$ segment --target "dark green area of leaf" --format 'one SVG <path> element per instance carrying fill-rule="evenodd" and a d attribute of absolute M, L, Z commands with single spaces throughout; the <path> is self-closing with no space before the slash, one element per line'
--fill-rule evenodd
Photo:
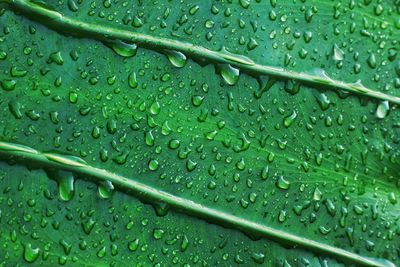
<path fill-rule="evenodd" d="M 396 264 L 400 263 L 399 172 L 400 112 L 388 103 L 329 90 L 312 88 L 295 82 L 240 75 L 225 66 L 200 65 L 176 51 L 161 53 L 113 41 L 105 45 L 95 40 L 62 35 L 5 7 L 0 13 L 0 83 L 0 137 L 5 142 L 23 144 L 38 151 L 72 155 L 84 159 L 89 165 L 110 171 L 204 206 L 301 237 L 367 257 L 388 260 Z M 62 264 L 65 260 L 68 265 L 123 265 L 130 261 L 134 265 L 207 265 L 326 266 L 342 265 L 343 257 L 293 247 L 294 243 L 277 243 L 265 237 L 254 241 L 239 231 L 229 229 L 170 210 L 164 217 L 157 216 L 152 208 L 128 194 L 112 190 L 112 184 L 97 185 L 65 171 L 41 169 L 40 163 L 27 169 L 21 165 L 2 163 L 0 179 L 0 210 L 1 236 L 0 262 L 25 264 L 30 261 L 42 265 Z M 306 72 L 322 68 L 334 79 L 350 82 L 360 79 L 364 86 L 399 97 L 399 16 L 398 1 L 345 1 L 341 3 L 316 1 L 277 3 L 273 1 L 247 4 L 246 0 L 233 3 L 183 3 L 105 2 L 71 1 L 61 3 L 50 1 L 45 5 L 75 19 L 198 44 L 215 51 L 225 45 L 230 52 L 248 56 L 257 63 Z"/>

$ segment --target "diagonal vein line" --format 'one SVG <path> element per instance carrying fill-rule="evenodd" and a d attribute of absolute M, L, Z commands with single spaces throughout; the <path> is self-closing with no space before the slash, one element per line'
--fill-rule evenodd
<path fill-rule="evenodd" d="M 103 42 L 118 40 L 130 43 L 135 43 L 143 47 L 159 51 L 168 50 L 177 50 L 193 58 L 216 64 L 229 64 L 232 66 L 252 75 L 268 75 L 287 80 L 290 79 L 305 83 L 314 87 L 321 87 L 333 90 L 340 90 L 366 96 L 377 99 L 391 102 L 395 104 L 400 104 L 400 97 L 383 93 L 366 87 L 359 83 L 348 83 L 343 81 L 331 79 L 324 74 L 310 74 L 302 72 L 296 72 L 277 67 L 266 65 L 256 63 L 252 60 L 243 56 L 224 52 L 225 51 L 214 51 L 191 43 L 144 34 L 120 29 L 99 24 L 89 23 L 65 16 L 58 12 L 26 0 L 0 0 L 0 2 L 4 2 L 9 4 L 11 8 L 20 12 L 32 19 L 42 23 L 46 26 L 60 32 L 84 38 L 92 38 Z"/>
<path fill-rule="evenodd" d="M 171 206 L 176 210 L 213 223 L 241 230 L 241 231 L 258 235 L 274 240 L 281 243 L 287 243 L 305 248 L 337 258 L 341 260 L 364 266 L 391 267 L 395 266 L 392 262 L 382 259 L 378 259 L 362 256 L 352 252 L 332 246 L 294 234 L 290 233 L 248 220 L 244 218 L 230 214 L 214 208 L 205 206 L 188 199 L 183 198 L 169 193 L 127 177 L 122 176 L 106 170 L 92 166 L 87 163 L 81 158 L 52 153 L 43 153 L 32 148 L 26 146 L 0 141 L 0 154 L 5 159 L 13 159 L 22 162 L 34 163 L 42 167 L 54 168 L 71 172 L 99 180 L 109 181 L 120 188 L 126 189 L 141 198 L 146 200 L 163 202 Z"/>

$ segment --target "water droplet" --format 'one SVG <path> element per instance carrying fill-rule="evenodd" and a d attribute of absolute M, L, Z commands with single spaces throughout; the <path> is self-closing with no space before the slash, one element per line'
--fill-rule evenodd
<path fill-rule="evenodd" d="M 38 257 L 39 257 L 40 249 L 38 248 L 32 248 L 32 245 L 29 243 L 24 246 L 24 251 L 23 256 L 24 260 L 30 263 L 35 262 Z"/>
<path fill-rule="evenodd" d="M 321 200 L 323 195 L 321 191 L 320 191 L 318 187 L 316 187 L 313 194 L 313 199 L 317 201 Z"/>
<path fill-rule="evenodd" d="M 370 53 L 369 58 L 368 56 L 367 62 L 370 68 L 375 69 L 377 65 L 376 58 L 374 53 Z"/>
<path fill-rule="evenodd" d="M 247 9 L 249 7 L 250 3 L 250 1 L 248 0 L 239 0 L 240 5 L 244 8 Z"/>
<path fill-rule="evenodd" d="M 72 173 L 71 172 L 61 171 L 47 171 L 47 174 L 49 178 L 54 180 L 57 182 L 58 186 L 59 194 L 60 198 L 64 201 L 68 201 L 71 200 L 74 194 L 74 183 L 75 181 Z"/>
<path fill-rule="evenodd" d="M 187 248 L 189 244 L 189 241 L 186 235 L 183 235 L 181 243 L 181 250 L 182 252 L 186 251 Z"/>
<path fill-rule="evenodd" d="M 153 135 L 153 133 L 151 130 L 147 132 L 145 132 L 145 141 L 146 145 L 151 146 L 155 145 L 154 144 L 155 139 Z"/>
<path fill-rule="evenodd" d="M 387 101 L 381 101 L 377 107 L 375 114 L 377 118 L 382 119 L 386 117 L 390 109 L 389 102 Z"/>
<path fill-rule="evenodd" d="M 252 252 L 251 257 L 255 263 L 259 264 L 263 264 L 265 260 L 265 254 L 261 253 L 253 253 Z"/>
<path fill-rule="evenodd" d="M 91 218 L 88 218 L 90 219 L 85 222 L 82 222 L 81 225 L 84 232 L 85 232 L 88 236 L 94 227 L 96 223 L 96 221 Z"/>
<path fill-rule="evenodd" d="M 344 57 L 344 52 L 336 45 L 338 44 L 334 44 L 332 51 L 332 56 L 334 61 L 342 61 Z"/>
<path fill-rule="evenodd" d="M 189 172 L 193 171 L 196 167 L 197 166 L 197 162 L 191 161 L 193 160 L 188 159 L 186 163 L 186 167 Z"/>
<path fill-rule="evenodd" d="M 397 201 L 396 194 L 394 192 L 390 192 L 388 196 L 389 202 L 394 205 L 398 202 Z"/>
<path fill-rule="evenodd" d="M 326 94 L 322 93 L 320 94 L 319 94 L 317 98 L 316 98 L 319 105 L 322 110 L 324 111 L 328 109 L 331 103 L 329 99 L 327 98 Z"/>
<path fill-rule="evenodd" d="M 288 116 L 284 118 L 284 119 L 283 123 L 286 128 L 290 127 L 293 123 L 297 117 L 297 112 L 294 110 L 293 110 L 291 115 Z"/>
<path fill-rule="evenodd" d="M 197 95 L 193 95 L 195 96 L 192 96 L 192 104 L 196 107 L 200 106 L 202 103 L 204 99 L 204 96 Z"/>
<path fill-rule="evenodd" d="M 6 91 L 13 91 L 15 88 L 17 82 L 15 80 L 11 79 L 4 79 L 6 80 L 2 80 L 0 83 L 1 88 Z"/>
<path fill-rule="evenodd" d="M 98 185 L 98 192 L 100 197 L 104 199 L 107 199 L 111 197 L 114 191 L 114 186 L 110 181 L 106 181 L 101 183 Z"/>
<path fill-rule="evenodd" d="M 133 71 L 130 75 L 129 73 L 128 80 L 129 86 L 134 89 L 135 87 L 136 89 L 138 85 L 137 76 L 136 78 L 136 73 Z"/>
<path fill-rule="evenodd" d="M 68 8 L 73 12 L 79 11 L 78 10 L 78 6 L 74 0 L 68 0 L 67 5 L 68 3 Z"/>
<path fill-rule="evenodd" d="M 106 247 L 104 246 L 102 247 L 98 250 L 98 251 L 96 255 L 100 258 L 101 258 L 105 257 L 106 253 Z"/>
<path fill-rule="evenodd" d="M 217 130 L 212 130 L 214 131 L 211 131 L 207 133 L 204 134 L 204 137 L 208 140 L 214 140 L 214 139 L 218 132 Z"/>
<path fill-rule="evenodd" d="M 171 149 L 175 149 L 179 148 L 180 144 L 180 141 L 176 139 L 173 139 L 169 141 L 168 147 Z"/>
<path fill-rule="evenodd" d="M 116 41 L 105 42 L 106 45 L 112 49 L 113 49 L 114 52 L 121 56 L 126 57 L 131 57 L 136 55 L 137 51 L 137 45 L 135 44 L 131 44 L 123 42 L 119 40 L 114 40 Z"/>
<path fill-rule="evenodd" d="M 64 61 L 60 51 L 52 53 L 51 53 L 47 62 L 48 64 L 49 62 L 49 64 L 54 62 L 55 63 L 58 65 L 63 65 Z"/>
<path fill-rule="evenodd" d="M 259 86 L 259 90 L 254 93 L 254 97 L 258 99 L 261 98 L 261 97 L 263 93 L 268 91 L 276 82 L 276 80 L 270 77 L 262 76 L 261 75 L 258 79 Z"/>
<path fill-rule="evenodd" d="M 160 103 L 159 103 L 157 98 L 155 98 L 151 106 L 150 107 L 150 112 L 151 114 L 155 115 L 159 114 L 160 110 Z"/>
<path fill-rule="evenodd" d="M 159 162 L 157 160 L 153 159 L 151 161 L 150 159 L 148 166 L 151 171 L 153 171 L 157 170 L 159 166 Z"/>
<path fill-rule="evenodd" d="M 218 67 L 220 74 L 224 80 L 228 85 L 234 85 L 238 82 L 239 76 L 239 69 L 233 68 L 231 65 L 227 64 L 219 64 Z"/>
<path fill-rule="evenodd" d="M 182 52 L 170 50 L 166 50 L 165 52 L 169 60 L 172 65 L 179 68 L 184 67 L 187 61 L 187 59 L 185 55 Z"/>
<path fill-rule="evenodd" d="M 137 239 L 135 239 L 127 244 L 129 245 L 128 246 L 129 250 L 133 252 L 136 251 L 139 245 L 139 239 L 135 238 Z"/>
<path fill-rule="evenodd" d="M 289 189 L 290 185 L 290 182 L 283 177 L 284 176 L 279 176 L 278 180 L 276 182 L 276 186 L 281 189 L 285 190 Z"/>
<path fill-rule="evenodd" d="M 157 240 L 162 238 L 164 234 L 164 230 L 157 228 L 153 230 L 153 237 Z"/>
<path fill-rule="evenodd" d="M 10 101 L 8 104 L 9 111 L 10 111 L 13 116 L 17 119 L 21 119 L 22 118 L 21 105 L 19 102 L 15 101 Z"/>
<path fill-rule="evenodd" d="M 12 67 L 11 69 L 11 73 L 10 73 L 12 77 L 22 77 L 26 76 L 26 75 L 28 72 L 26 70 L 20 69 L 16 67 Z"/>

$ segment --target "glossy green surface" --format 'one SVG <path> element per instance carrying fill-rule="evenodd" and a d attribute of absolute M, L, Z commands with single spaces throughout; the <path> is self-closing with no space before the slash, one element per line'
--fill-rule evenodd
<path fill-rule="evenodd" d="M 45 1 L 1 0 L 0 15 L 0 193 L 0 261 L 1 265 L 82 266 L 393 266 L 400 264 L 400 177 L 400 114 L 397 106 L 400 102 L 400 10 L 398 1 L 111 1 Z"/>

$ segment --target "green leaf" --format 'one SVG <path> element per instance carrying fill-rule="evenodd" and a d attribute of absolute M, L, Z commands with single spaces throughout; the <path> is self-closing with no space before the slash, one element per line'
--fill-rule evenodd
<path fill-rule="evenodd" d="M 400 262 L 399 164 L 400 160 L 400 63 L 399 58 L 400 12 L 398 0 L 378 1 L 164 1 L 47 1 L 3 0 L 0 9 L 0 87 L 0 182 L 1 264 L 52 266 L 56 265 L 79 266 L 237 266 L 397 266 Z"/>

